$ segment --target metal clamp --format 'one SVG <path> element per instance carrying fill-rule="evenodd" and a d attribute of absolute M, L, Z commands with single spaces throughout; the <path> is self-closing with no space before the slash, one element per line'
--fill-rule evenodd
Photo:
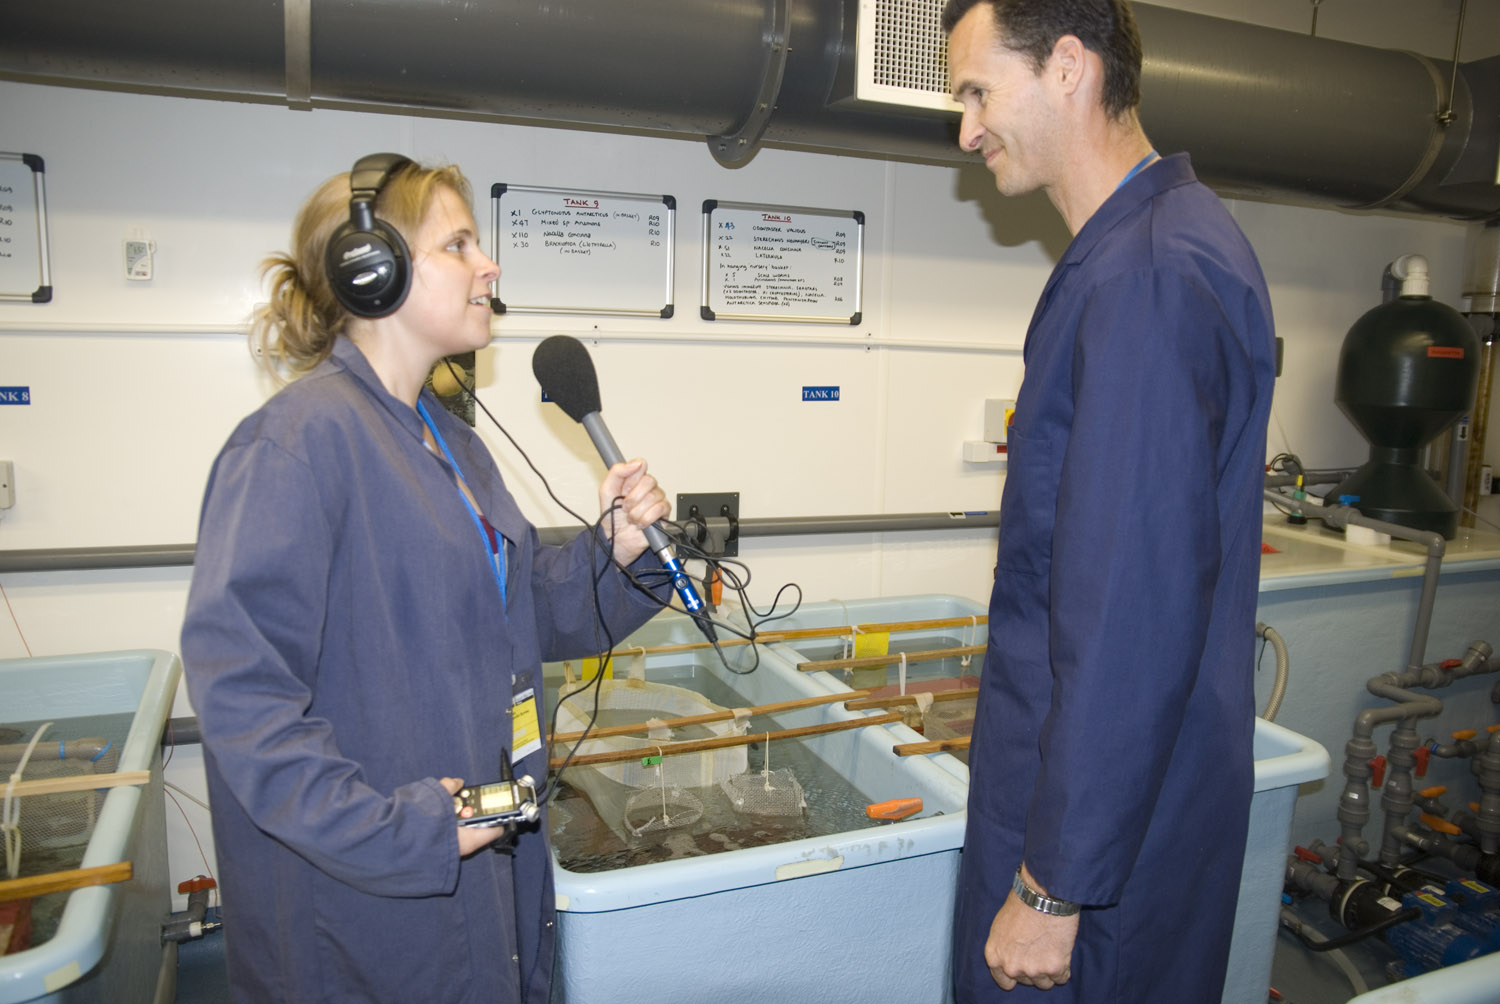
<path fill-rule="evenodd" d="M 726 167 L 736 167 L 745 163 L 754 155 L 776 106 L 776 98 L 781 88 L 790 48 L 790 0 L 772 0 L 772 22 L 769 39 L 770 51 L 760 88 L 749 114 L 736 131 L 708 138 L 710 152 L 719 163 Z"/>

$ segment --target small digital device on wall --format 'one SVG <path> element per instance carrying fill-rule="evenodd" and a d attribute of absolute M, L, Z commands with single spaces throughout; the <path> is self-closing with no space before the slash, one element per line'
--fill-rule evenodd
<path fill-rule="evenodd" d="M 47 303 L 52 300 L 45 201 L 45 171 L 43 158 L 35 154 L 0 152 L 0 301 Z"/>
<path fill-rule="evenodd" d="M 861 283 L 864 216 L 862 212 L 706 200 L 703 204 L 703 300 L 700 314 L 704 320 L 760 320 L 858 325 L 861 321 Z"/>

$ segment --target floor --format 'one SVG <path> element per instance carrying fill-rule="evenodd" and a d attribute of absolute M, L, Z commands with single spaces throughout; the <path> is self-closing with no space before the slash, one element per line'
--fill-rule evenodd
<path fill-rule="evenodd" d="M 1355 995 L 1348 977 L 1324 955 L 1316 955 L 1303 950 L 1294 937 L 1282 930 L 1273 966 L 1273 986 L 1281 995 L 1280 1004 L 1343 1004 Z M 177 1004 L 227 1004 L 229 997 L 221 930 L 179 946 Z M 1365 946 L 1354 945 L 1344 952 L 1372 988 L 1383 983 L 1382 970 L 1392 954 L 1379 945 Z"/>

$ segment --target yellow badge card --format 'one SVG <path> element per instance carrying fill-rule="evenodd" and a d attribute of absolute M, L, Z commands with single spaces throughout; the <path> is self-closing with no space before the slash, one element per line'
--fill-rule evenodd
<path fill-rule="evenodd" d="M 534 690 L 528 689 L 515 695 L 513 699 L 512 716 L 512 764 L 518 764 L 524 757 L 541 749 L 540 732 L 537 705 Z"/>

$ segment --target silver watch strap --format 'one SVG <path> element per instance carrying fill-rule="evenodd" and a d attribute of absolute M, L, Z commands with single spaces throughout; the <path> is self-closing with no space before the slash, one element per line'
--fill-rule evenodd
<path fill-rule="evenodd" d="M 1080 912 L 1081 908 L 1079 904 L 1047 896 L 1030 887 L 1024 880 L 1018 867 L 1013 880 L 1012 889 L 1020 901 L 1027 906 L 1043 914 L 1062 917 L 1071 916 Z"/>

